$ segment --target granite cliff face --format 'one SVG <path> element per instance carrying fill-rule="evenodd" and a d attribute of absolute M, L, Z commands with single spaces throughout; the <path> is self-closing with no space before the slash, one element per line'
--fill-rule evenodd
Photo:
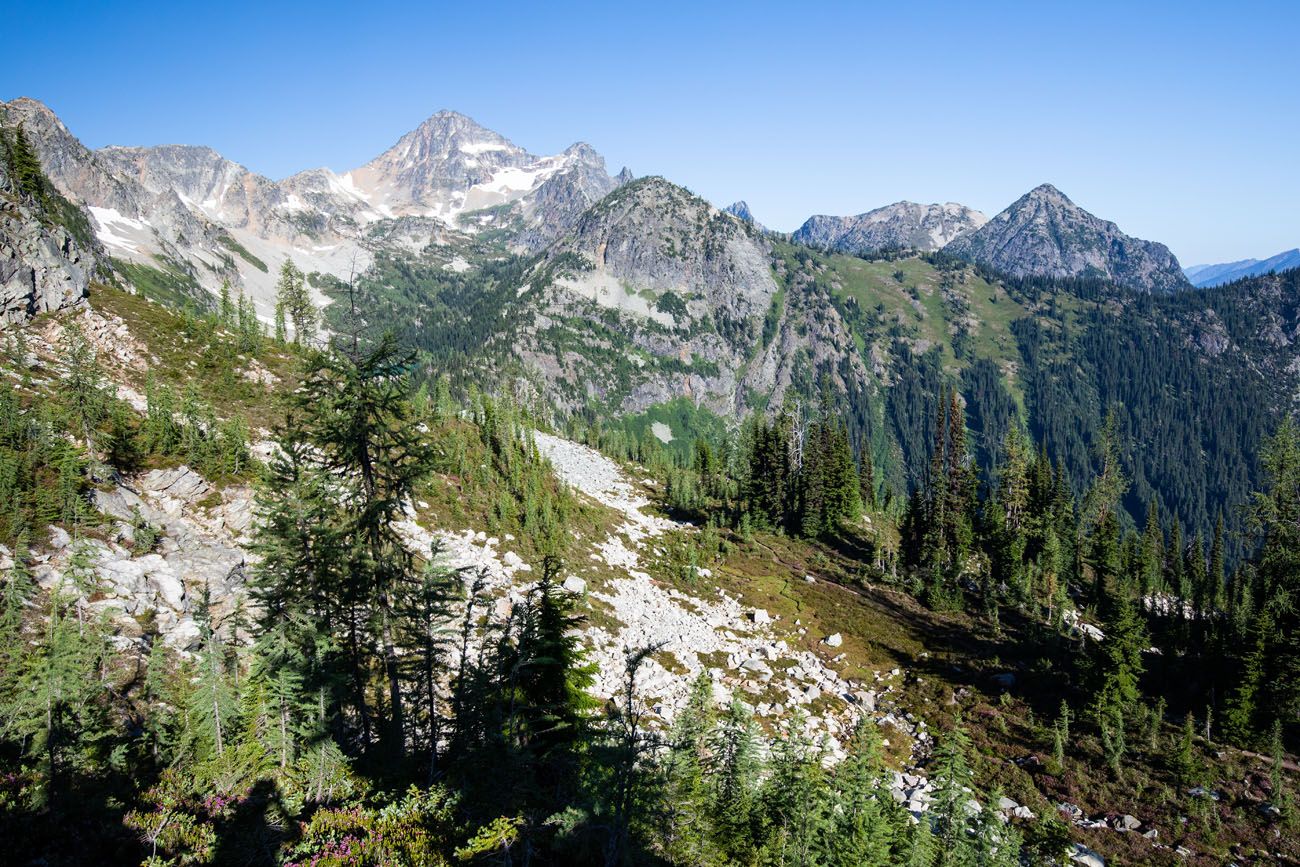
<path fill-rule="evenodd" d="M 1169 292 L 1191 287 L 1175 256 L 1162 244 L 1133 238 L 1121 232 L 1114 223 L 1100 219 L 1079 207 L 1051 184 L 1043 184 L 1026 194 L 979 229 L 950 242 L 943 250 L 953 255 L 1011 275 L 1102 279 L 1141 292 Z"/>
<path fill-rule="evenodd" d="M 25 322 L 38 313 L 55 311 L 78 304 L 86 295 L 91 277 L 101 269 L 100 250 L 88 239 L 79 239 L 67 228 L 54 222 L 38 202 L 23 194 L 0 159 L 0 326 Z"/>
<path fill-rule="evenodd" d="M 791 237 L 795 242 L 822 249 L 862 256 L 889 250 L 911 249 L 925 251 L 934 251 L 985 224 L 988 220 L 982 213 L 956 203 L 922 205 L 910 202 L 899 202 L 855 216 L 843 217 L 819 215 L 811 217 Z"/>

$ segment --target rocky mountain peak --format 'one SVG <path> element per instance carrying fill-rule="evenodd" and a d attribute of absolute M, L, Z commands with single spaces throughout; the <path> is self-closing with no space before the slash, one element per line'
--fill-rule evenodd
<path fill-rule="evenodd" d="M 603 158 L 592 146 L 585 142 L 576 142 L 563 151 L 562 155 L 570 160 L 597 163 L 603 168 L 605 163 Z"/>
<path fill-rule="evenodd" d="M 1175 291 L 1190 286 L 1176 258 L 1164 245 L 1130 237 L 1111 222 L 1100 219 L 1072 202 L 1064 193 L 1046 182 L 1034 188 L 977 230 L 951 242 L 944 249 L 954 255 L 1015 276 L 1035 276 L 1100 279 L 1143 292 Z"/>
<path fill-rule="evenodd" d="M 752 212 L 746 201 L 740 200 L 733 203 L 723 210 L 747 222 L 754 223 L 754 218 Z"/>
<path fill-rule="evenodd" d="M 571 235 L 551 250 L 554 257 L 570 251 L 579 254 L 595 267 L 584 277 L 590 284 L 611 278 L 628 286 L 642 287 L 657 293 L 673 291 L 685 298 L 707 299 L 710 310 L 728 312 L 737 319 L 764 314 L 775 288 L 764 238 L 741 222 L 725 216 L 701 197 L 656 175 L 620 187 L 579 218 Z M 670 257 L 662 254 L 668 248 L 674 251 Z"/>
<path fill-rule="evenodd" d="M 914 249 L 928 251 L 940 249 L 953 240 L 982 226 L 988 219 L 980 212 L 956 203 L 924 204 L 902 201 L 850 217 L 818 215 L 812 217 L 794 233 L 793 238 L 796 242 L 855 255 L 870 255 L 889 249 Z"/>
<path fill-rule="evenodd" d="M 530 155 L 499 134 L 480 125 L 467 116 L 452 111 L 441 111 L 427 119 L 414 129 L 401 137 L 395 144 L 364 167 L 381 174 L 407 174 L 419 178 L 422 170 L 448 167 L 442 174 L 449 178 L 456 174 L 473 175 L 476 168 L 487 169 L 509 164 L 521 164 L 532 159 Z"/>
<path fill-rule="evenodd" d="M 431 142 L 444 142 L 450 147 L 470 145 L 477 143 L 493 143 L 514 149 L 518 149 L 500 134 L 483 126 L 467 115 L 451 110 L 442 110 L 432 115 L 398 141 L 406 139 L 418 139 Z"/>
<path fill-rule="evenodd" d="M 45 124 L 49 124 L 62 129 L 65 134 L 70 134 L 54 111 L 41 101 L 33 98 L 24 96 L 16 98 L 8 102 L 0 101 L 0 108 L 14 117 L 15 122 Z"/>
<path fill-rule="evenodd" d="M 1074 203 L 1063 193 L 1051 183 L 1042 183 L 1026 193 L 1023 198 L 1032 201 L 1049 202 L 1074 207 Z"/>

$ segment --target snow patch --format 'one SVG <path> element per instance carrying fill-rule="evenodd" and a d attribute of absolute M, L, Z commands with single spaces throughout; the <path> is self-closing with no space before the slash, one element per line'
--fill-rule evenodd
<path fill-rule="evenodd" d="M 147 221 L 126 217 L 115 209 L 90 206 L 89 210 L 99 228 L 97 234 L 100 240 L 107 246 L 123 249 L 133 253 L 140 253 L 139 245 L 151 240 L 153 233 L 152 227 Z"/>
<path fill-rule="evenodd" d="M 459 151 L 466 154 L 480 154 L 485 152 L 502 151 L 509 151 L 510 147 L 502 143 L 496 142 L 473 142 L 459 145 Z"/>

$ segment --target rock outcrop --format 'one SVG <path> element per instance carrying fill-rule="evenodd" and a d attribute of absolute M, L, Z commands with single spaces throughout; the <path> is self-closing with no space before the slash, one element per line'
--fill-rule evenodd
<path fill-rule="evenodd" d="M 90 280 L 98 265 L 97 253 L 92 247 L 76 239 L 68 229 L 53 222 L 36 203 L 22 195 L 4 166 L 0 162 L 0 326 L 25 322 L 38 313 L 54 311 L 80 303 L 86 296 Z"/>
<path fill-rule="evenodd" d="M 96 508 L 112 521 L 110 537 L 73 543 L 62 529 L 54 529 L 47 551 L 38 555 L 34 572 L 38 583 L 48 590 L 66 584 L 65 576 L 75 554 L 82 557 L 96 572 L 98 592 L 79 603 L 88 610 L 106 616 L 116 629 L 116 643 L 124 650 L 140 642 L 147 627 L 176 650 L 194 649 L 200 633 L 194 618 L 197 602 L 208 593 L 214 622 L 223 623 L 247 599 L 244 588 L 248 556 L 245 551 L 253 518 L 252 491 L 245 487 L 219 490 L 185 466 L 151 471 L 96 494 Z M 140 536 L 142 526 L 157 534 L 157 544 L 145 551 Z"/>
<path fill-rule="evenodd" d="M 39 313 L 62 309 L 81 302 L 85 298 L 94 266 L 94 257 L 63 228 L 46 226 L 15 202 L 4 198 L 0 191 L 0 325 L 22 323 Z"/>

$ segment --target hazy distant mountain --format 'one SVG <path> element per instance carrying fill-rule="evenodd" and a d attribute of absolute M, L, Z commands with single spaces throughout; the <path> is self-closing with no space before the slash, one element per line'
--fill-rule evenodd
<path fill-rule="evenodd" d="M 1121 232 L 1115 224 L 1098 218 L 1075 204 L 1052 185 L 1045 183 L 1026 194 L 975 231 L 956 239 L 944 248 L 946 252 L 1015 276 L 1037 276 L 1098 278 L 1144 292 L 1167 292 L 1190 287 L 1173 253 L 1162 244 L 1133 238 Z"/>
<path fill-rule="evenodd" d="M 792 240 L 810 246 L 858 255 L 866 255 L 888 249 L 938 250 L 953 240 L 978 228 L 987 222 L 987 217 L 980 212 L 956 203 L 924 205 L 903 201 L 854 216 L 835 216 L 817 215 L 810 218 L 793 234 Z"/>
<path fill-rule="evenodd" d="M 1194 286 L 1202 288 L 1216 286 L 1246 277 L 1255 276 L 1300 267 L 1300 248 L 1289 250 L 1263 260 L 1247 259 L 1229 263 L 1191 266 L 1185 269 L 1185 274 Z"/>

